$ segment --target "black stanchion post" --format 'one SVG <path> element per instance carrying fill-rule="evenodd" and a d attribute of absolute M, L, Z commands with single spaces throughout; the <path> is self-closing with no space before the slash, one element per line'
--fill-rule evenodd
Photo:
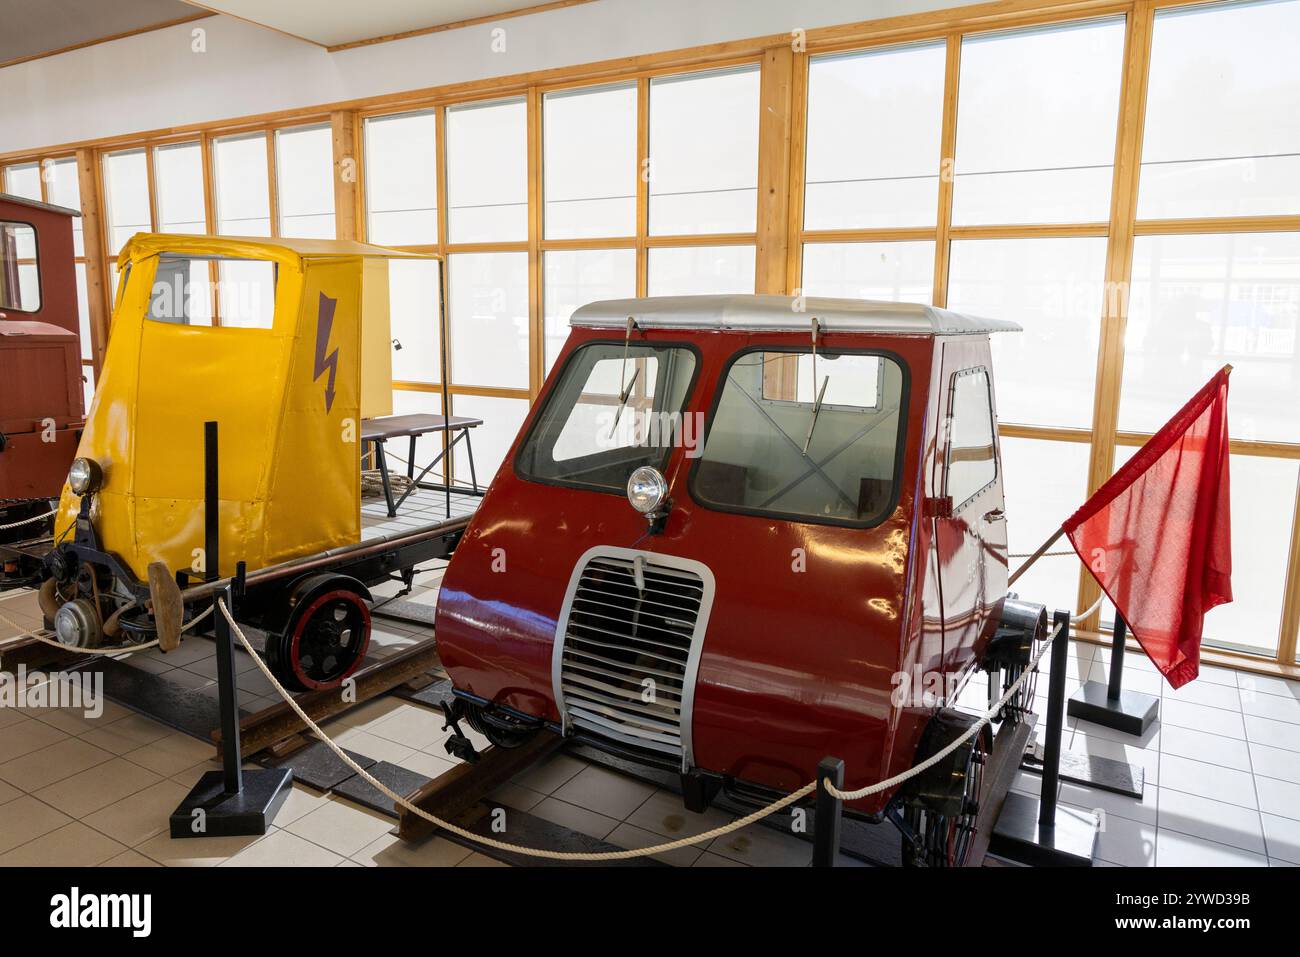
<path fill-rule="evenodd" d="M 217 603 L 222 602 L 233 617 L 244 596 L 245 563 L 239 562 L 232 582 L 217 592 L 212 610 L 217 664 L 219 720 L 222 740 L 223 770 L 206 772 L 169 818 L 170 837 L 241 836 L 265 834 L 272 819 L 288 795 L 292 782 L 292 770 L 283 768 L 243 770 L 239 731 L 239 715 L 233 627 Z M 211 581 L 219 577 L 219 473 L 217 455 L 217 422 L 204 423 L 204 578 Z"/>
<path fill-rule="evenodd" d="M 1045 827 L 1054 827 L 1055 821 L 1059 775 L 1062 731 L 1064 716 L 1064 692 L 1068 658 L 1069 631 L 1070 627 L 1069 611 L 1057 610 L 1053 618 L 1053 629 L 1060 631 L 1051 649 L 1050 662 L 1049 691 L 1042 785 L 1038 823 Z"/>
<path fill-rule="evenodd" d="M 1107 697 L 1110 702 L 1119 702 L 1121 698 L 1123 666 L 1125 654 L 1127 627 L 1123 617 L 1117 614 L 1115 620 L 1113 632 L 1112 651 L 1109 673 L 1108 692 Z"/>
<path fill-rule="evenodd" d="M 827 781 L 837 789 L 842 789 L 844 778 L 844 761 L 838 758 L 826 757 L 818 764 L 815 816 L 813 867 L 834 867 L 839 850 L 841 837 L 842 801 L 826 788 Z"/>

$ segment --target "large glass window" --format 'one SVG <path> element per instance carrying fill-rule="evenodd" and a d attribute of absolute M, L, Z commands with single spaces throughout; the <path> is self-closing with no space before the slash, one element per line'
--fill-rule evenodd
<path fill-rule="evenodd" d="M 1038 238 L 960 240 L 951 243 L 948 306 L 955 311 L 1018 322 L 1025 331 L 993 334 L 992 346 L 997 374 L 999 419 L 1022 424 L 1087 428 L 1091 426 L 1100 320 L 1104 306 L 1106 239 L 1097 238 L 1036 239 Z"/>
<path fill-rule="evenodd" d="M 704 449 L 691 474 L 691 492 L 698 501 L 713 508 L 821 523 L 865 526 L 880 522 L 894 507 L 904 430 L 904 371 L 896 361 L 883 355 L 818 353 L 816 361 L 797 352 L 752 350 L 740 353 L 730 362 L 708 429 Z M 772 369 L 790 369 L 789 356 L 799 355 L 800 387 L 793 391 L 773 382 Z"/>
<path fill-rule="evenodd" d="M 529 382 L 528 253 L 488 252 L 455 254 L 450 257 L 450 308 L 451 372 L 454 382 L 463 385 L 527 389 Z"/>
<path fill-rule="evenodd" d="M 367 225 L 367 241 L 383 245 L 431 244 L 438 241 L 436 113 L 422 112 L 370 118 L 365 122 L 365 142 Z"/>
<path fill-rule="evenodd" d="M 1300 33 L 1300 1 L 1267 0 L 1263 2 L 1157 10 L 1152 45 L 1138 209 L 1139 219 L 1300 213 L 1300 58 L 1296 51 Z"/>
<path fill-rule="evenodd" d="M 950 416 L 946 438 L 944 494 L 949 497 L 955 510 L 960 510 L 963 505 L 996 479 L 997 463 L 991 388 L 987 371 L 981 367 L 954 372 L 950 385 Z"/>
<path fill-rule="evenodd" d="M 1300 443 L 1300 233 L 1142 236 L 1135 240 L 1119 427 L 1126 430 L 1154 431 L 1225 363 L 1233 364 L 1229 425 L 1234 438 Z"/>
<path fill-rule="evenodd" d="M 712 246 L 653 248 L 648 251 L 648 296 L 660 296 L 753 293 L 755 282 L 755 250 L 753 246 Z"/>
<path fill-rule="evenodd" d="M 933 225 L 936 219 L 944 88 L 945 44 L 937 43 L 811 58 L 809 63 L 805 216 L 805 229 L 831 229 Z"/>
<path fill-rule="evenodd" d="M 601 250 L 552 250 L 544 254 L 545 280 L 545 360 L 548 373 L 569 335 L 569 320 L 576 308 L 591 302 L 608 299 L 631 298 L 635 296 L 636 274 L 635 249 L 605 249 Z"/>
<path fill-rule="evenodd" d="M 537 481 L 563 483 L 623 494 L 629 477 L 637 467 L 649 465 L 662 469 L 674 444 L 686 437 L 682 413 L 696 368 L 695 354 L 687 348 L 619 343 L 591 343 L 576 351 L 566 364 L 516 461 L 519 474 Z"/>
<path fill-rule="evenodd" d="M 79 174 L 75 157 L 48 161 L 44 164 L 47 198 L 50 203 L 81 212 Z M 72 219 L 74 242 L 74 255 L 78 257 L 84 256 L 84 239 L 82 218 L 79 216 Z"/>
<path fill-rule="evenodd" d="M 474 468 L 472 472 L 469 464 L 470 451 L 463 440 L 453 448 L 455 482 L 459 485 L 467 485 L 475 477 L 480 489 L 489 485 L 517 436 L 529 410 L 529 400 L 504 397 L 458 394 L 452 397 L 452 410 L 455 415 L 475 417 L 483 420 L 484 426 L 473 429 L 471 433 Z"/>
<path fill-rule="evenodd" d="M 146 152 L 142 149 L 107 154 L 103 161 L 103 170 L 109 254 L 115 257 L 125 242 L 137 232 L 149 232 L 152 228 Z"/>
<path fill-rule="evenodd" d="M 652 235 L 753 232 L 756 227 L 757 191 L 757 164 L 760 75 L 757 66 L 724 71 L 653 78 L 650 85 L 649 228 Z"/>
<path fill-rule="evenodd" d="M 527 240 L 528 196 L 526 102 L 522 99 L 453 106 L 446 111 L 447 134 L 448 241 L 457 243 L 520 241 Z"/>
<path fill-rule="evenodd" d="M 636 186 L 637 96 L 635 83 L 615 86 L 550 93 L 544 99 L 544 236 L 548 239 L 563 239 L 634 235 L 636 228 Z"/>
<path fill-rule="evenodd" d="M 952 219 L 953 224 L 1090 222 L 1108 220 L 1118 114 L 1125 27 L 1123 18 L 963 38 L 962 42 Z"/>
<path fill-rule="evenodd" d="M 933 297 L 935 242 L 918 241 L 854 243 L 807 243 L 804 247 L 802 282 L 802 295 L 909 302 L 930 304 Z"/>
<path fill-rule="evenodd" d="M 404 382 L 437 383 L 441 379 L 440 361 L 441 349 L 439 325 L 439 264 L 433 261 L 413 259 L 409 260 L 395 259 L 388 262 L 390 331 L 393 339 L 392 373 L 394 380 Z"/>
<path fill-rule="evenodd" d="M 217 231 L 221 235 L 271 236 L 267 144 L 265 133 L 257 133 L 217 139 L 213 144 L 214 173 L 216 196 Z"/>
<path fill-rule="evenodd" d="M 329 125 L 278 130 L 276 134 L 277 197 L 280 235 L 290 237 L 334 239 L 336 234 L 335 226 L 332 131 Z"/>
<path fill-rule="evenodd" d="M 40 166 L 35 162 L 4 167 L 4 191 L 10 194 L 37 201 L 41 201 Z"/>
<path fill-rule="evenodd" d="M 197 143 L 186 143 L 155 148 L 154 159 L 159 232 L 193 234 L 206 233 L 206 221 L 201 146 Z"/>

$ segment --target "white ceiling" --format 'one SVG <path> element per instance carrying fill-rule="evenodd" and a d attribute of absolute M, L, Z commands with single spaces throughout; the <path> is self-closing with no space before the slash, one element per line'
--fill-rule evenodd
<path fill-rule="evenodd" d="M 0 0 L 0 65 L 58 51 L 201 14 L 199 10 L 177 0 L 115 0 L 111 3 L 100 0 Z"/>
<path fill-rule="evenodd" d="M 331 47 L 484 17 L 489 17 L 541 4 L 544 0 L 365 0 L 361 2 L 354 0 L 184 0 L 196 6 L 226 14 L 327 47 Z"/>

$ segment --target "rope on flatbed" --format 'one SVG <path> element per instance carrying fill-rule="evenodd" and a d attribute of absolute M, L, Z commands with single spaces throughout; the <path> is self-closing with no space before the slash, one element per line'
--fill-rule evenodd
<path fill-rule="evenodd" d="M 469 841 L 505 852 L 537 858 L 581 862 L 605 862 L 657 855 L 718 838 L 748 826 L 801 800 L 817 791 L 817 782 L 811 782 L 764 807 L 736 820 L 694 836 L 647 847 L 609 852 L 561 852 L 515 844 L 481 835 L 438 817 L 415 805 L 369 773 L 338 745 L 313 721 L 279 682 L 240 629 L 224 601 L 219 598 L 217 604 L 233 632 L 264 676 L 310 730 L 349 768 L 399 806 L 439 828 Z M 824 783 L 831 793 L 844 800 L 852 800 L 892 788 L 927 770 L 979 732 L 1006 705 L 1037 666 L 1042 656 L 1063 630 L 1058 624 L 1033 660 L 991 710 L 965 734 L 926 761 L 890 778 L 854 792 L 843 792 L 833 787 L 828 778 Z"/>
<path fill-rule="evenodd" d="M 0 531 L 4 531 L 41 521 L 57 513 L 57 508 L 52 508 L 48 511 L 16 522 L 0 525 Z"/>

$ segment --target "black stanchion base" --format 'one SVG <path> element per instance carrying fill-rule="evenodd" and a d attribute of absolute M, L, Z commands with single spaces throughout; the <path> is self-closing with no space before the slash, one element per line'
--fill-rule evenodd
<path fill-rule="evenodd" d="M 991 837 L 988 853 L 1007 860 L 1031 866 L 1092 866 L 1099 829 L 1099 819 L 1096 813 L 1060 804 L 1056 807 L 1055 824 L 1052 828 L 1041 828 L 1038 822 L 1039 798 L 1011 790 L 1007 795 Z"/>
<path fill-rule="evenodd" d="M 210 771 L 205 773 L 170 818 L 170 836 L 175 839 L 185 838 L 242 836 L 266 834 L 272 820 L 290 793 L 293 776 L 290 768 L 245 769 L 242 773 L 242 790 L 234 794 L 226 794 L 223 771 Z"/>
<path fill-rule="evenodd" d="M 1113 700 L 1108 697 L 1108 687 L 1104 682 L 1088 681 L 1083 684 L 1068 701 L 1067 714 L 1071 717 L 1101 725 L 1139 737 L 1147 731 L 1158 715 L 1159 698 L 1148 694 L 1121 689 L 1119 700 Z"/>

